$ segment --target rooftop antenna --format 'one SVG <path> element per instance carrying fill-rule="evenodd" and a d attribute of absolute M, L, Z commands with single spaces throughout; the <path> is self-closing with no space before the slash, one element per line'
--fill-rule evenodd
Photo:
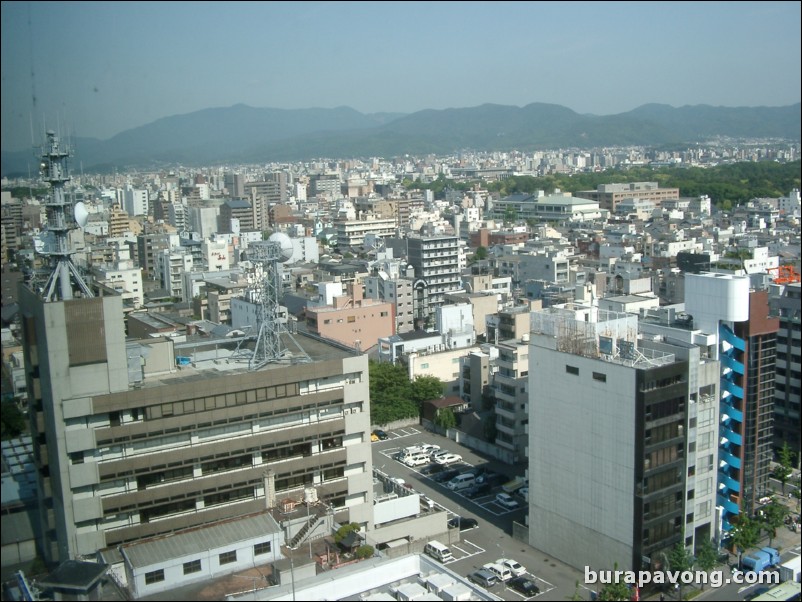
<path fill-rule="evenodd" d="M 280 319 L 279 310 L 281 291 L 281 264 L 289 261 L 293 254 L 293 247 L 291 239 L 285 233 L 275 232 L 264 242 L 254 242 L 249 245 L 248 254 L 251 259 L 262 266 L 262 277 L 258 289 L 260 305 L 257 318 L 258 332 L 256 343 L 249 361 L 249 370 L 256 370 L 269 363 L 291 358 L 291 354 L 282 341 L 282 334 L 291 338 L 301 352 L 301 361 L 311 361 L 286 327 L 286 323 Z"/>
<path fill-rule="evenodd" d="M 51 129 L 46 132 L 47 144 L 41 155 L 40 171 L 44 180 L 50 183 L 51 189 L 46 204 L 48 231 L 53 238 L 52 244 L 45 246 L 41 253 L 50 258 L 50 274 L 43 288 L 43 297 L 46 302 L 57 300 L 67 301 L 73 298 L 73 285 L 70 276 L 85 297 L 94 297 L 92 291 L 84 281 L 70 257 L 75 252 L 70 249 L 69 240 L 69 231 L 73 229 L 72 218 L 82 227 L 86 225 L 88 213 L 81 202 L 73 208 L 71 201 L 67 200 L 65 193 L 65 184 L 70 180 L 67 163 L 70 153 L 67 147 L 61 145 L 58 137 Z M 67 215 L 71 210 L 72 216 Z"/>

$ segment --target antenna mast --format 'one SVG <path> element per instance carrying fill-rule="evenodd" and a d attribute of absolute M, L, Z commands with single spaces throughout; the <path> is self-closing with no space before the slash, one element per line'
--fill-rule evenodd
<path fill-rule="evenodd" d="M 73 213 L 72 202 L 66 199 L 65 184 L 70 180 L 67 163 L 70 154 L 68 148 L 60 145 L 59 137 L 51 130 L 47 130 L 47 144 L 41 156 L 40 171 L 44 180 L 50 183 L 51 189 L 46 205 L 48 231 L 54 238 L 54 242 L 40 253 L 50 258 L 50 274 L 43 288 L 43 297 L 46 302 L 57 300 L 67 301 L 73 298 L 73 285 L 70 276 L 85 297 L 94 297 L 92 291 L 84 281 L 70 257 L 73 252 L 69 245 L 69 231 L 73 229 L 72 220 L 73 215 L 68 216 L 68 210 Z"/>

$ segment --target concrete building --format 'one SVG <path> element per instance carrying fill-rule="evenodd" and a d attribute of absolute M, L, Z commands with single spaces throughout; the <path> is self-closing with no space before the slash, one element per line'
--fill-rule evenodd
<path fill-rule="evenodd" d="M 725 532 L 732 530 L 732 519 L 741 513 L 751 517 L 759 504 L 759 499 L 767 494 L 770 463 L 773 457 L 773 422 L 775 386 L 776 342 L 779 320 L 769 315 L 768 290 L 754 290 L 749 277 L 710 273 L 686 274 L 686 291 L 685 310 L 692 318 L 695 327 L 718 336 L 713 350 L 714 357 L 721 362 L 720 390 L 722 419 L 719 453 L 722 461 L 719 467 L 717 504 L 722 508 L 722 527 Z"/>
<path fill-rule="evenodd" d="M 393 305 L 393 313 L 395 317 L 395 332 L 399 334 L 414 331 L 413 300 L 413 280 L 399 276 L 397 272 L 395 277 L 381 269 L 376 276 L 364 277 L 365 296 L 371 299 L 383 301 Z"/>
<path fill-rule="evenodd" d="M 336 229 L 338 247 L 345 249 L 352 247 L 357 247 L 364 244 L 366 235 L 370 235 L 383 238 L 396 235 L 398 227 L 396 218 L 381 218 L 373 214 L 368 214 L 364 219 L 336 221 L 334 225 Z"/>
<path fill-rule="evenodd" d="M 20 299 L 32 427 L 44 535 L 40 547 L 48 562 L 94 555 L 98 550 L 247 514 L 275 505 L 278 498 L 302 500 L 308 487 L 314 488 L 319 499 L 332 507 L 337 522 L 356 522 L 368 528 L 373 513 L 367 356 L 353 356 L 308 338 L 303 347 L 313 362 L 294 364 L 269 363 L 261 370 L 247 371 L 247 364 L 231 360 L 234 341 L 194 335 L 179 343 L 167 338 L 125 341 L 121 297 L 113 296 L 44 302 L 37 294 L 23 286 Z M 266 469 L 272 469 L 275 479 L 265 480 Z"/>
<path fill-rule="evenodd" d="M 218 233 L 235 233 L 253 231 L 255 228 L 255 219 L 253 207 L 249 201 L 239 198 L 227 200 L 220 206 L 218 220 Z"/>
<path fill-rule="evenodd" d="M 590 199 L 598 202 L 600 208 L 615 212 L 617 207 L 618 203 L 626 199 L 635 198 L 652 201 L 658 208 L 665 199 L 679 199 L 679 188 L 660 188 L 658 182 L 634 182 L 627 183 L 599 184 L 596 190 L 575 191 L 575 197 Z"/>
<path fill-rule="evenodd" d="M 308 304 L 306 308 L 306 326 L 310 332 L 341 343 L 357 350 L 366 350 L 377 344 L 379 339 L 393 335 L 395 331 L 395 320 L 392 303 L 363 298 L 361 285 L 348 284 L 347 288 L 348 294 L 335 296 L 331 305 L 316 305 Z"/>
<path fill-rule="evenodd" d="M 711 538 L 716 518 L 711 504 L 705 519 L 694 519 L 696 480 L 709 477 L 711 496 L 717 459 L 714 447 L 691 467 L 688 452 L 697 433 L 690 406 L 699 400 L 699 384 L 718 379 L 717 365 L 700 365 L 698 351 L 695 357 L 666 344 L 651 344 L 638 338 L 637 316 L 607 313 L 592 306 L 567 306 L 533 313 L 529 363 L 529 475 L 530 481 L 529 544 L 575 567 L 639 569 L 665 570 L 667 555 L 678 542 L 693 548 L 696 536 Z M 704 428 L 715 437 L 715 399 L 706 404 L 711 411 Z M 696 362 L 700 369 L 689 370 L 689 364 Z M 707 378 L 693 377 L 703 370 Z"/>
<path fill-rule="evenodd" d="M 800 327 L 802 291 L 802 284 L 797 283 L 775 284 L 770 287 L 770 302 L 773 315 L 779 316 L 779 324 L 777 339 L 777 348 L 774 409 L 774 449 L 779 450 L 786 442 L 799 458 L 800 448 L 800 384 L 802 380 L 802 357 Z"/>
<path fill-rule="evenodd" d="M 423 324 L 433 317 L 436 309 L 445 302 L 445 293 L 462 290 L 461 273 L 460 240 L 455 236 L 417 237 L 410 236 L 407 240 L 408 260 L 415 274 L 413 306 L 415 321 Z"/>

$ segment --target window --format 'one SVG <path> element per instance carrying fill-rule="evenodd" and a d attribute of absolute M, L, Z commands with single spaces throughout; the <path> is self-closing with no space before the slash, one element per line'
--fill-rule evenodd
<path fill-rule="evenodd" d="M 145 584 L 148 585 L 164 581 L 164 569 L 160 569 L 155 571 L 149 572 L 145 574 Z"/>
<path fill-rule="evenodd" d="M 570 374 L 578 375 L 579 371 L 578 367 L 570 366 L 571 365 L 566 365 L 566 372 Z"/>
<path fill-rule="evenodd" d="M 593 379 L 602 382 L 606 382 L 606 374 L 595 372 L 593 372 L 592 377 L 593 375 Z"/>
<path fill-rule="evenodd" d="M 271 552 L 271 543 L 272 542 L 268 541 L 258 543 L 254 547 L 254 555 L 259 555 L 266 554 Z"/>
<path fill-rule="evenodd" d="M 219 555 L 219 564 L 222 565 L 231 563 L 236 562 L 237 558 L 237 554 L 236 550 L 232 551 L 226 552 Z"/>
<path fill-rule="evenodd" d="M 183 574 L 186 575 L 199 572 L 201 571 L 201 560 L 200 559 L 188 562 L 183 564 Z"/>

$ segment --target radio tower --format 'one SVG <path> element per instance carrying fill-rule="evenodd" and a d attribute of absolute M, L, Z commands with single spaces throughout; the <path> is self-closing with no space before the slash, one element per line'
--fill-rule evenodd
<path fill-rule="evenodd" d="M 249 370 L 256 370 L 269 363 L 293 358 L 291 354 L 282 341 L 282 334 L 290 338 L 300 350 L 300 361 L 312 361 L 289 332 L 279 316 L 279 308 L 282 288 L 280 263 L 284 263 L 292 257 L 293 247 L 290 238 L 285 234 L 277 232 L 271 235 L 266 242 L 256 242 L 249 245 L 248 256 L 255 262 L 262 265 L 261 281 L 258 289 L 259 298 L 258 333 L 254 349 L 249 361 Z"/>
<path fill-rule="evenodd" d="M 65 185 L 70 179 L 68 171 L 67 160 L 70 154 L 66 146 L 62 147 L 58 138 L 53 131 L 47 130 L 47 144 L 41 156 L 40 171 L 43 177 L 52 187 L 46 206 L 48 232 L 53 236 L 53 242 L 40 253 L 50 258 L 50 273 L 42 291 L 44 301 L 49 302 L 56 300 L 73 300 L 74 292 L 73 280 L 84 297 L 94 297 L 93 293 L 84 281 L 70 257 L 73 252 L 69 247 L 69 231 L 74 229 L 73 220 L 76 214 L 71 202 L 66 199 Z M 79 203 L 80 207 L 78 220 L 85 223 L 87 215 L 82 203 Z"/>

